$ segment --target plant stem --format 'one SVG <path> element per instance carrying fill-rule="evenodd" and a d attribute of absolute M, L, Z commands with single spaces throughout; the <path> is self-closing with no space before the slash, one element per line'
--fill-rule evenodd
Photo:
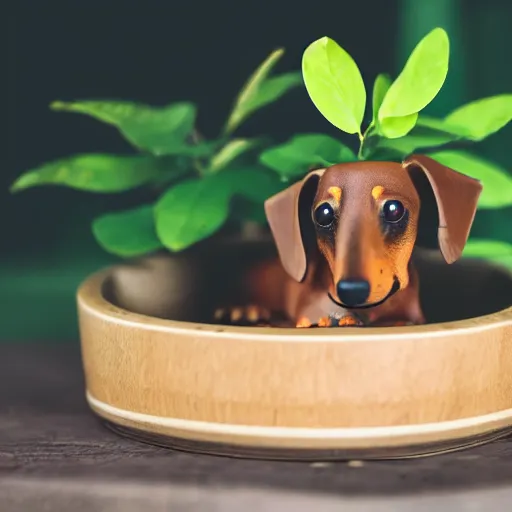
<path fill-rule="evenodd" d="M 203 177 L 205 174 L 205 170 L 202 164 L 199 160 L 199 159 L 196 158 L 192 160 L 192 163 L 194 168 L 197 172 L 200 177 Z"/>
<path fill-rule="evenodd" d="M 193 129 L 190 136 L 191 136 L 192 143 L 197 145 L 198 144 L 203 140 L 204 140 L 204 138 L 201 134 L 197 129 L 198 128 L 193 128 Z"/>
<path fill-rule="evenodd" d="M 203 177 L 205 174 L 205 169 L 202 163 L 199 158 L 192 158 L 192 164 L 194 168 L 197 172 L 200 177 Z M 196 129 L 198 128 L 193 128 L 190 136 L 192 144 L 198 145 L 204 138 L 201 133 Z"/>
<path fill-rule="evenodd" d="M 363 154 L 363 149 L 365 140 L 372 134 L 372 131 L 375 126 L 374 120 L 372 120 L 364 132 L 364 133 L 360 139 L 360 145 L 358 153 L 358 157 L 359 161 L 364 159 Z"/>
<path fill-rule="evenodd" d="M 362 150 L 363 148 L 363 140 L 361 140 L 361 141 L 358 152 L 357 156 L 358 160 L 363 160 Z"/>
<path fill-rule="evenodd" d="M 358 156 L 358 160 L 363 160 L 363 156 L 362 152 L 364 144 L 365 138 L 368 132 L 371 125 L 370 125 L 364 133 L 364 135 L 359 134 L 359 139 L 360 143 L 357 158 Z"/>
<path fill-rule="evenodd" d="M 373 120 L 372 120 L 368 126 L 364 133 L 364 137 L 368 136 L 373 128 L 374 128 L 375 124 Z"/>

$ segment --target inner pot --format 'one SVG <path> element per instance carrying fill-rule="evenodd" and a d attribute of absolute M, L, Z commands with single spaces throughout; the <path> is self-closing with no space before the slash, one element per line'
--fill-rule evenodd
<path fill-rule="evenodd" d="M 251 265 L 277 256 L 273 244 L 268 240 L 238 241 L 234 240 L 201 245 L 190 250 L 174 254 L 160 254 L 117 266 L 104 284 L 103 293 L 107 300 L 120 307 L 129 311 L 154 317 L 190 322 L 212 324 L 215 309 L 229 304 L 244 305 L 238 298 L 242 296 L 245 277 Z M 464 258 L 450 265 L 446 263 L 439 252 L 434 250 L 417 250 L 413 257 L 419 273 L 421 303 L 428 324 L 462 320 L 492 314 L 512 306 L 512 273 L 506 269 L 482 260 Z"/>

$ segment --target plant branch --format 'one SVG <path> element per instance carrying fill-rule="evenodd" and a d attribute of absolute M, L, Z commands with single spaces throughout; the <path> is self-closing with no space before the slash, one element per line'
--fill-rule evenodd
<path fill-rule="evenodd" d="M 372 120 L 366 129 L 363 135 L 359 137 L 360 143 L 357 157 L 358 157 L 359 161 L 364 159 L 363 154 L 363 150 L 364 144 L 367 139 L 371 134 L 371 131 L 374 127 L 374 121 Z"/>
<path fill-rule="evenodd" d="M 465 150 L 475 145 L 475 141 L 470 141 L 457 141 L 451 142 L 441 145 L 421 147 L 416 149 L 424 152 L 446 151 L 461 150 Z"/>
<path fill-rule="evenodd" d="M 197 145 L 203 141 L 204 137 L 195 126 L 190 135 L 190 140 L 193 145 Z M 198 158 L 192 158 L 192 165 L 194 169 L 201 178 L 205 173 L 205 169 L 200 159 Z"/>
<path fill-rule="evenodd" d="M 362 155 L 363 145 L 364 139 L 360 141 L 360 143 L 357 156 L 358 160 L 363 160 L 363 153 Z"/>
<path fill-rule="evenodd" d="M 204 140 L 204 136 L 196 129 L 198 128 L 193 128 L 193 129 L 190 135 L 191 141 L 192 143 L 196 145 L 203 141 Z"/>

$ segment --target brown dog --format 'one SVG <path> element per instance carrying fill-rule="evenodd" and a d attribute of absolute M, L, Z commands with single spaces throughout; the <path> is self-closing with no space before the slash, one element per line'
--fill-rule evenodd
<path fill-rule="evenodd" d="M 298 327 L 421 324 L 425 322 L 419 299 L 419 283 L 410 257 L 417 239 L 420 205 L 428 194 L 436 200 L 437 218 L 426 219 L 437 223 L 437 237 L 441 252 L 447 263 L 452 263 L 461 256 L 473 222 L 482 186 L 478 181 L 455 171 L 426 156 L 413 155 L 402 163 L 364 161 L 334 165 L 325 169 L 312 171 L 302 180 L 267 200 L 265 210 L 281 264 L 263 265 L 253 276 L 254 297 L 260 309 L 282 313 Z"/>

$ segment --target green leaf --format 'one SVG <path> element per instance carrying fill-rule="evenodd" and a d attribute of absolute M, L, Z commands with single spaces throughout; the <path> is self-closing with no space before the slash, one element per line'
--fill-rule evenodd
<path fill-rule="evenodd" d="M 309 95 L 315 106 L 328 121 L 341 130 L 349 134 L 360 133 L 366 102 L 366 91 L 362 77 L 357 65 L 350 55 L 334 41 L 326 36 L 309 45 L 303 54 L 302 65 L 303 78 Z"/>
<path fill-rule="evenodd" d="M 329 136 L 321 134 L 301 134 L 293 137 L 285 143 L 263 151 L 260 155 L 260 162 L 264 165 L 275 171 L 283 178 L 287 179 L 304 175 L 312 166 L 327 166 L 338 163 L 355 161 L 357 158 L 351 150 L 339 141 Z"/>
<path fill-rule="evenodd" d="M 419 127 L 431 130 L 440 134 L 450 135 L 454 138 L 460 138 L 469 139 L 471 135 L 468 129 L 464 126 L 453 122 L 449 122 L 445 120 L 424 115 L 419 115 L 417 123 L 418 127 Z"/>
<path fill-rule="evenodd" d="M 57 101 L 51 104 L 52 110 L 73 112 L 85 114 L 114 126 L 118 129 L 123 136 L 136 148 L 147 151 L 155 155 L 165 155 L 176 154 L 184 151 L 186 137 L 191 133 L 196 119 L 197 109 L 192 103 L 186 102 L 175 103 L 164 107 L 157 107 L 121 101 L 81 101 L 69 103 Z"/>
<path fill-rule="evenodd" d="M 363 156 L 367 158 L 372 155 L 373 151 L 387 148 L 399 153 L 404 157 L 416 151 L 426 149 L 431 151 L 450 143 L 462 140 L 467 140 L 467 131 L 463 128 L 443 121 L 445 120 L 419 115 L 415 127 L 406 135 L 398 138 L 387 138 L 372 134 L 363 141 Z"/>
<path fill-rule="evenodd" d="M 480 239 L 470 239 L 465 246 L 463 253 L 463 257 L 480 258 L 486 259 L 495 263 L 503 265 L 512 268 L 512 244 L 501 241 Z"/>
<path fill-rule="evenodd" d="M 483 190 L 478 203 L 479 209 L 494 209 L 512 206 L 512 177 L 503 169 L 497 164 L 463 151 L 448 151 L 443 151 L 428 153 L 429 156 L 444 165 L 464 174 L 481 181 L 483 186 Z"/>
<path fill-rule="evenodd" d="M 275 101 L 281 97 L 294 87 L 302 84 L 302 77 L 300 72 L 289 72 L 268 79 L 262 83 L 257 93 L 247 100 L 243 110 L 245 119 L 255 111 Z"/>
<path fill-rule="evenodd" d="M 503 94 L 477 100 L 462 106 L 456 109 L 445 118 L 446 123 L 463 126 L 469 134 L 472 140 L 478 141 L 483 139 L 496 132 L 508 124 L 512 119 L 512 94 Z"/>
<path fill-rule="evenodd" d="M 152 190 L 157 190 L 161 191 L 163 187 L 187 175 L 195 174 L 197 169 L 194 169 L 193 163 L 188 156 L 172 155 L 173 156 L 158 157 L 158 164 L 162 171 L 162 172 L 152 179 L 149 185 L 152 187 Z"/>
<path fill-rule="evenodd" d="M 131 257 L 138 256 L 161 249 L 163 246 L 156 234 L 154 222 L 153 205 L 144 205 L 137 208 L 120 212 L 110 213 L 104 215 L 94 220 L 92 226 L 92 230 L 95 237 L 101 247 L 108 252 L 123 257 Z"/>
<path fill-rule="evenodd" d="M 378 121 L 378 112 L 385 96 L 391 85 L 392 81 L 388 74 L 383 73 L 378 75 L 375 80 L 373 89 L 372 104 L 372 112 L 373 116 L 372 120 L 375 125 Z"/>
<path fill-rule="evenodd" d="M 213 155 L 219 148 L 222 144 L 223 141 L 219 140 L 214 140 L 212 141 L 202 141 L 195 144 L 186 144 L 178 145 L 171 151 L 169 148 L 168 156 L 185 156 L 198 158 L 205 157 L 209 157 Z"/>
<path fill-rule="evenodd" d="M 257 145 L 259 141 L 255 139 L 233 139 L 220 149 L 220 151 L 211 159 L 209 169 L 211 172 L 215 172 L 229 165 L 234 160 Z"/>
<path fill-rule="evenodd" d="M 193 179 L 182 182 L 172 187 L 162 195 L 155 207 L 156 231 L 164 246 L 173 251 L 180 251 L 213 234 L 225 223 L 229 216 L 231 199 L 236 195 L 261 204 L 268 197 L 279 190 L 280 184 L 276 177 L 260 169 L 227 169 L 200 179 Z"/>
<path fill-rule="evenodd" d="M 398 152 L 403 157 L 409 155 L 418 149 L 423 147 L 427 147 L 429 148 L 438 146 L 450 141 L 450 138 L 442 137 L 438 138 L 434 137 L 417 135 L 411 133 L 411 134 L 395 139 L 378 138 L 370 149 L 370 145 L 368 143 L 368 152 L 364 152 L 363 154 L 367 159 L 375 150 L 388 149 Z"/>
<path fill-rule="evenodd" d="M 264 201 L 285 188 L 288 185 L 280 179 L 278 175 L 264 168 L 258 167 L 245 167 L 243 168 L 237 168 L 227 169 L 222 172 L 224 179 L 228 180 L 232 196 L 231 209 L 230 217 L 234 217 L 238 219 L 250 220 L 262 224 L 266 224 L 266 215 L 264 209 Z"/>
<path fill-rule="evenodd" d="M 272 70 L 284 53 L 284 49 L 280 48 L 271 53 L 252 74 L 239 93 L 236 99 L 230 115 L 224 129 L 224 134 L 231 134 L 246 119 L 256 110 L 278 99 L 290 89 L 301 83 L 300 74 L 296 73 L 289 73 L 269 79 L 268 78 Z"/>
<path fill-rule="evenodd" d="M 207 178 L 187 180 L 173 186 L 164 193 L 155 205 L 155 219 L 157 235 L 165 247 L 172 251 L 180 251 L 211 235 L 223 225 L 228 217 L 229 207 L 229 189 L 223 181 L 217 181 L 213 178 L 221 175 L 220 173 Z"/>
<path fill-rule="evenodd" d="M 46 185 L 61 185 L 80 190 L 93 192 L 108 193 L 122 192 L 145 184 L 157 178 L 164 171 L 162 162 L 154 157 L 138 155 L 134 156 L 119 156 L 104 154 L 82 154 L 48 163 L 24 173 L 11 186 L 11 192 L 17 192 L 32 187 Z"/>
<path fill-rule="evenodd" d="M 152 111 L 150 106 L 126 101 L 105 101 L 85 100 L 73 102 L 54 101 L 50 104 L 50 108 L 55 111 L 71 112 L 84 114 L 111 125 L 115 126 L 119 126 L 122 122 Z"/>
<path fill-rule="evenodd" d="M 388 117 L 381 120 L 379 124 L 379 130 L 387 139 L 394 139 L 402 137 L 406 135 L 415 127 L 418 117 L 417 112 L 409 115 L 401 117 Z"/>
<path fill-rule="evenodd" d="M 392 148 L 380 147 L 375 147 L 370 151 L 363 154 L 363 160 L 382 161 L 402 162 L 404 158 L 404 154 L 400 151 Z"/>
<path fill-rule="evenodd" d="M 234 168 L 225 170 L 221 172 L 222 177 L 229 185 L 231 195 L 238 195 L 262 205 L 266 199 L 283 189 L 287 185 L 274 173 L 270 172 L 266 169 L 261 167 L 246 167 L 242 168 Z"/>
<path fill-rule="evenodd" d="M 418 44 L 412 52 L 400 74 L 390 87 L 386 94 L 379 111 L 378 118 L 381 123 L 387 118 L 399 118 L 418 113 L 432 101 L 441 89 L 447 76 L 449 60 L 449 39 L 447 33 L 442 28 L 436 28 L 424 37 Z"/>

